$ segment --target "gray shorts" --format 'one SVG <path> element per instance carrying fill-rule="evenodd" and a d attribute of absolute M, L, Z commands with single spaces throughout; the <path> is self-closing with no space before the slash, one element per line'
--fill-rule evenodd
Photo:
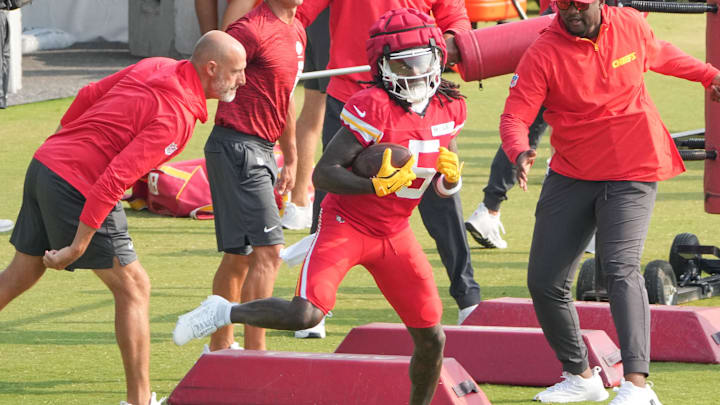
<path fill-rule="evenodd" d="M 307 43 L 305 53 L 305 57 L 304 72 L 309 72 L 326 70 L 329 59 L 330 38 L 329 29 L 329 7 L 322 11 L 311 25 L 306 29 L 307 37 Z M 303 81 L 303 88 L 317 90 L 325 94 L 330 78 L 326 76 L 325 78 L 311 79 Z"/>
<path fill-rule="evenodd" d="M 273 152 L 274 144 L 256 136 L 246 134 L 220 126 L 214 126 L 204 148 L 214 211 L 216 236 L 219 251 L 235 254 L 247 255 L 252 252 L 252 246 L 265 246 L 283 244 L 284 238 L 274 192 L 274 187 L 278 171 Z"/>
<path fill-rule="evenodd" d="M 19 252 L 33 256 L 43 256 L 46 250 L 59 249 L 71 245 L 79 223 L 79 218 L 86 200 L 83 195 L 63 179 L 34 158 L 28 167 L 25 180 L 22 205 L 10 241 Z M 128 232 L 127 220 L 122 206 L 119 201 L 94 235 L 86 251 L 79 259 L 68 266 L 66 270 L 83 269 L 107 269 L 113 267 L 113 258 L 117 256 L 120 265 L 124 266 L 138 259 Z"/>

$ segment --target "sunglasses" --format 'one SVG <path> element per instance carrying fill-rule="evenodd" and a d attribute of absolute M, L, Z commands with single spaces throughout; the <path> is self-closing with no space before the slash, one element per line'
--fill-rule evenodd
<path fill-rule="evenodd" d="M 585 3 L 577 1 L 556 0 L 556 4 L 558 9 L 562 10 L 566 10 L 569 9 L 571 5 L 574 5 L 577 10 L 580 11 L 584 11 L 588 9 L 590 5 L 590 3 Z"/>

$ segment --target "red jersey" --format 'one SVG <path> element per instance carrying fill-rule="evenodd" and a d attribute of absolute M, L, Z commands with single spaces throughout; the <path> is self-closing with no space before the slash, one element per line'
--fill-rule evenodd
<path fill-rule="evenodd" d="M 287 24 L 275 16 L 267 4 L 263 3 L 229 26 L 227 32 L 243 45 L 247 54 L 246 85 L 238 89 L 235 99 L 231 103 L 219 102 L 215 120 L 216 125 L 234 129 L 239 132 L 257 136 L 274 143 L 281 135 L 285 126 L 290 100 L 299 76 L 303 71 L 306 34 L 302 24 L 295 18 L 291 24 Z"/>
<path fill-rule="evenodd" d="M 182 151 L 193 132 L 196 120 L 207 121 L 206 99 L 197 73 L 189 61 L 177 61 L 166 58 L 147 58 L 97 82 L 82 88 L 61 121 L 62 129 L 48 138 L 33 156 L 83 194 L 87 198 L 79 220 L 93 228 L 98 229 L 110 211 L 126 190 L 150 170 L 171 159 Z"/>
<path fill-rule="evenodd" d="M 596 42 L 569 34 L 558 16 L 525 53 L 512 80 L 500 126 L 503 148 L 511 161 L 515 162 L 519 154 L 529 148 L 527 131 L 541 105 L 547 107 L 543 117 L 553 129 L 551 142 L 556 151 L 551 162 L 551 170 L 575 179 L 598 181 L 638 181 L 653 182 L 670 178 L 684 171 L 683 162 L 645 87 L 643 76 L 647 70 L 700 82 L 707 87 L 719 72 L 714 67 L 684 53 L 672 44 L 657 39 L 642 14 L 633 9 L 603 6 L 601 27 Z"/>
<path fill-rule="evenodd" d="M 406 146 L 416 158 L 413 170 L 417 177 L 410 187 L 404 188 L 393 194 L 383 197 L 379 197 L 373 194 L 361 194 L 357 195 L 328 193 L 322 204 L 323 210 L 336 214 L 362 232 L 374 236 L 385 236 L 394 234 L 409 226 L 408 220 L 414 208 L 418 205 L 423 194 L 432 181 L 436 173 L 435 166 L 440 146 L 447 147 L 463 126 L 466 118 L 466 106 L 463 99 L 440 103 L 439 96 L 432 97 L 426 110 L 424 116 L 409 112 L 392 100 L 385 90 L 375 87 L 359 91 L 346 103 L 340 116 L 343 126 L 350 130 L 363 145 L 368 146 L 375 143 L 388 142 Z"/>
<path fill-rule="evenodd" d="M 332 69 L 364 65 L 368 64 L 365 47 L 365 43 L 369 36 L 368 31 L 371 26 L 381 15 L 390 10 L 401 8 L 412 8 L 433 16 L 442 31 L 454 33 L 471 30 L 464 0 L 374 0 L 370 1 L 348 0 L 305 0 L 298 10 L 297 18 L 307 27 L 326 7 L 330 6 L 329 28 L 331 40 L 330 47 L 330 55 L 327 69 Z M 369 72 L 330 77 L 327 94 L 345 103 L 355 93 L 364 87 L 357 81 L 373 81 Z"/>

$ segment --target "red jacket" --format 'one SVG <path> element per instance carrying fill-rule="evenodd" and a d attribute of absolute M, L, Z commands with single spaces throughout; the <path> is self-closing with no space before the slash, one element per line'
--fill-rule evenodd
<path fill-rule="evenodd" d="M 343 68 L 368 64 L 365 47 L 365 43 L 369 36 L 368 31 L 372 24 L 387 11 L 399 8 L 412 8 L 432 15 L 443 32 L 455 33 L 470 30 L 471 28 L 463 0 L 372 0 L 368 1 L 358 0 L 306 0 L 298 7 L 297 18 L 307 27 L 326 7 L 330 6 L 329 28 L 331 37 L 330 56 L 327 69 Z M 372 81 L 371 73 L 358 73 L 331 77 L 326 93 L 344 103 L 355 93 L 365 87 L 357 81 Z"/>
<path fill-rule="evenodd" d="M 652 182 L 670 178 L 684 171 L 683 162 L 645 87 L 643 75 L 649 70 L 701 83 L 708 88 L 719 70 L 686 54 L 672 44 L 657 39 L 642 14 L 633 9 L 603 6 L 602 23 L 596 42 L 569 34 L 558 16 L 525 53 L 512 80 L 500 126 L 503 148 L 511 161 L 515 162 L 518 155 L 529 148 L 528 129 L 541 105 L 546 106 L 545 119 L 552 128 L 551 142 L 556 151 L 550 166 L 553 171 L 568 177 L 584 180 L 616 181 L 627 180 Z"/>
<path fill-rule="evenodd" d="M 193 132 L 196 120 L 207 121 L 206 99 L 197 73 L 189 61 L 177 61 L 166 58 L 147 58 L 97 82 L 85 85 L 61 120 L 62 129 L 47 139 L 33 156 L 79 191 L 87 199 L 79 220 L 97 230 L 126 190 L 150 170 L 171 159 L 182 151 Z"/>

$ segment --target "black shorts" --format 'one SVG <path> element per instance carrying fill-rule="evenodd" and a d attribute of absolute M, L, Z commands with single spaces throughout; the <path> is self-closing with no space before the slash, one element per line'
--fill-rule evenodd
<path fill-rule="evenodd" d="M 34 158 L 28 168 L 25 179 L 22 206 L 10 241 L 19 252 L 33 256 L 43 256 L 46 250 L 59 249 L 71 245 L 79 223 L 79 218 L 85 204 L 86 199 L 81 193 L 63 179 Z M 113 267 L 113 258 L 117 257 L 122 267 L 138 259 L 128 232 L 127 221 L 121 202 L 117 203 L 94 235 L 86 251 L 79 259 L 68 266 L 66 270 L 83 269 L 107 269 Z"/>
<path fill-rule="evenodd" d="M 326 70 L 329 59 L 330 38 L 329 29 L 329 7 L 322 11 L 311 25 L 306 29 L 307 37 L 307 43 L 305 51 L 305 62 L 303 72 L 309 72 Z M 306 89 L 312 89 L 325 93 L 330 79 L 330 77 L 304 80 L 303 84 Z"/>
<path fill-rule="evenodd" d="M 252 246 L 265 246 L 283 244 L 284 238 L 274 191 L 278 170 L 273 151 L 274 144 L 256 136 L 246 134 L 220 126 L 214 126 L 204 148 L 213 205 L 215 227 L 218 250 L 228 253 L 246 255 L 252 253 Z"/>

